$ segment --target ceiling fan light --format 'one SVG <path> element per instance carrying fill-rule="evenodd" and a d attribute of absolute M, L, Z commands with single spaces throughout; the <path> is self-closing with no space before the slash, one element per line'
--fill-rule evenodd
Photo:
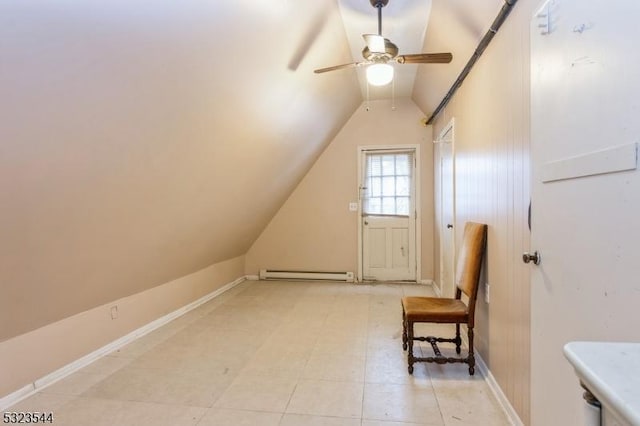
<path fill-rule="evenodd" d="M 374 86 L 383 86 L 389 84 L 393 79 L 394 73 L 394 69 L 391 65 L 387 64 L 374 64 L 367 67 L 366 72 L 366 76 L 368 83 Z"/>

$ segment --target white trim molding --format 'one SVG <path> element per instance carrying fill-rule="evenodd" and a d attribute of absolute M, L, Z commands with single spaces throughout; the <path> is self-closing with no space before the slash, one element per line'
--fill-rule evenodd
<path fill-rule="evenodd" d="M 503 410 L 512 426 L 524 426 L 524 424 L 511 404 L 493 375 L 480 355 L 476 352 L 475 354 L 476 364 L 480 373 L 483 375 L 487 384 Z"/>
<path fill-rule="evenodd" d="M 432 288 L 437 297 L 442 297 L 442 294 L 440 286 L 438 286 L 437 282 L 434 280 L 424 280 L 420 283 L 431 285 Z"/>
<path fill-rule="evenodd" d="M 358 219 L 357 234 L 357 269 L 355 278 L 355 282 L 360 282 L 367 281 L 363 276 L 363 259 L 362 255 L 363 245 L 363 236 L 361 223 L 362 213 L 362 198 L 363 160 L 364 154 L 369 151 L 390 152 L 400 152 L 413 151 L 415 160 L 414 194 L 415 244 L 415 276 L 416 282 L 421 283 L 422 265 L 422 211 L 421 207 L 422 191 L 422 182 L 421 177 L 423 164 L 420 144 L 399 144 L 397 145 L 361 145 L 357 146 L 357 176 L 358 206 L 357 215 Z"/>
<path fill-rule="evenodd" d="M 196 300 L 147 324 L 100 348 L 54 371 L 11 393 L 1 398 L 0 399 L 0 412 L 28 397 L 94 362 L 95 361 L 159 328 L 177 318 L 198 307 L 247 280 L 249 276 L 243 276 Z"/>

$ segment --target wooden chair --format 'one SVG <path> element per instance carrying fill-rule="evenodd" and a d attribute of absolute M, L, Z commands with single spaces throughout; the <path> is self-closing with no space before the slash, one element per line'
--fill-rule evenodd
<path fill-rule="evenodd" d="M 434 362 L 439 364 L 452 363 L 467 363 L 469 367 L 469 374 L 473 375 L 475 371 L 475 363 L 473 341 L 474 315 L 482 262 L 485 253 L 487 225 L 469 222 L 465 226 L 462 246 L 459 252 L 455 278 L 456 288 L 455 298 L 419 297 L 402 297 L 403 319 L 403 349 L 408 351 L 408 373 L 413 374 L 413 363 L 418 362 Z M 414 323 L 441 323 L 456 324 L 456 337 L 451 339 L 431 336 L 425 337 L 414 337 Z M 442 355 L 436 342 L 448 342 L 456 344 L 456 353 L 461 354 L 460 324 L 467 324 L 469 352 L 467 357 L 446 357 Z M 415 357 L 413 353 L 413 344 L 416 340 L 429 342 L 435 352 L 435 357 Z M 468 304 L 461 301 L 463 292 L 468 298 Z"/>

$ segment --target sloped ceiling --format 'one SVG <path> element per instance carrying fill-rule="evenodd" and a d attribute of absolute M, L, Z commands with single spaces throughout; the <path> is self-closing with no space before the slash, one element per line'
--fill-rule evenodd
<path fill-rule="evenodd" d="M 474 52 L 478 44 L 489 28 L 503 4 L 505 0 L 433 0 L 429 24 L 426 30 L 422 51 L 427 52 L 449 51 L 453 53 L 453 59 L 451 63 L 445 66 L 427 66 L 423 65 L 419 66 L 413 88 L 412 98 L 427 116 L 431 115 L 445 95 Z"/>
<path fill-rule="evenodd" d="M 312 72 L 315 68 L 353 61 L 338 0 L 304 1 L 243 0 L 221 1 L 181 0 L 5 0 L 0 3 L 0 281 L 0 341 L 76 313 L 158 285 L 223 260 L 244 254 L 322 151 L 363 100 L 360 83 L 355 72 L 339 72 L 318 76 Z M 497 9 L 498 1 L 432 0 L 431 26 L 423 45 L 425 51 L 454 51 L 454 66 L 419 67 L 412 98 L 427 112 L 455 77 L 467 55 L 455 44 L 477 39 L 480 29 L 486 29 L 491 18 L 464 20 L 469 9 Z M 366 3 L 367 17 L 375 29 L 375 11 L 366 0 L 357 0 Z M 397 13 L 414 14 L 416 9 L 395 7 Z M 421 43 L 425 28 L 413 30 Z M 454 28 L 457 9 L 463 19 Z M 355 0 L 339 0 L 355 8 Z M 449 13 L 442 21 L 438 14 Z"/>
<path fill-rule="evenodd" d="M 2 205 L 0 212 L 0 340 L 99 305 L 169 281 L 225 259 L 244 254 L 309 167 L 362 101 L 355 74 L 343 73 L 320 79 L 311 71 L 321 63 L 349 61 L 351 57 L 336 0 L 310 2 L 251 0 L 216 1 L 122 0 L 6 0 L 0 3 L 0 197 Z"/>

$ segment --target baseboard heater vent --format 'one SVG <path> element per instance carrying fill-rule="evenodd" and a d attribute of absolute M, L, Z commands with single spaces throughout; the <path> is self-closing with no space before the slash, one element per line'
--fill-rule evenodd
<path fill-rule="evenodd" d="M 331 272 L 309 271 L 272 270 L 268 269 L 261 269 L 258 277 L 262 280 L 326 280 L 335 281 L 354 282 L 354 272 Z"/>

